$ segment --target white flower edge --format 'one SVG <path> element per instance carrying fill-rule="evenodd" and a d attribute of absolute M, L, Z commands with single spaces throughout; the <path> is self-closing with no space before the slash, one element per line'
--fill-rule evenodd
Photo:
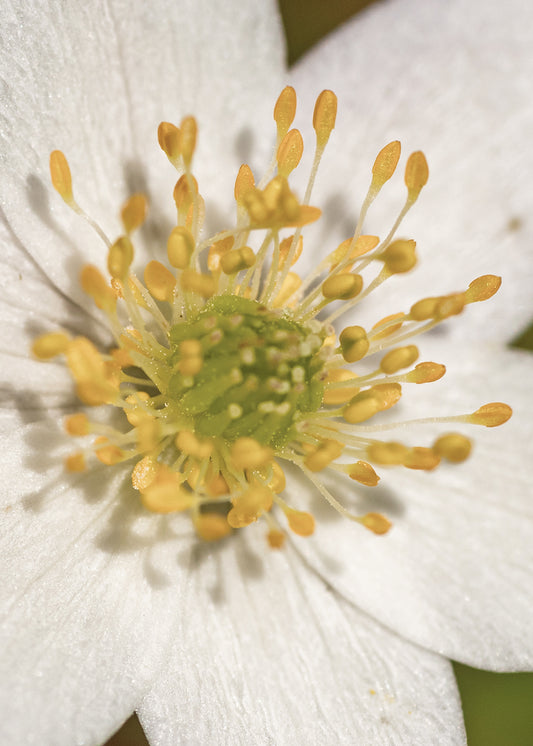
<path fill-rule="evenodd" d="M 530 251 L 533 235 L 530 210 L 531 194 L 533 110 L 526 95 L 533 73 L 529 28 L 533 20 L 533 8 L 519 0 L 488 5 L 481 0 L 395 0 L 374 4 L 317 45 L 293 69 L 289 78 L 300 94 L 300 111 L 311 112 L 315 95 L 325 86 L 334 90 L 340 99 L 337 123 L 325 156 L 313 198 L 318 204 L 328 198 L 331 209 L 328 230 L 319 229 L 326 251 L 350 235 L 350 215 L 355 215 L 368 186 L 373 157 L 385 143 L 399 138 L 405 155 L 421 148 L 428 157 L 430 180 L 398 233 L 417 240 L 421 265 L 410 275 L 390 282 L 388 292 L 396 310 L 407 310 L 422 288 L 427 296 L 462 290 L 476 276 L 495 273 L 503 276 L 503 286 L 494 300 L 472 309 L 468 325 L 455 324 L 448 334 L 453 339 L 509 342 L 532 320 L 533 304 L 530 290 L 533 273 Z M 403 200 L 398 181 L 388 184 L 371 208 L 365 232 L 385 235 Z M 374 323 L 383 306 L 384 291 L 368 299 L 359 318 Z"/>
<path fill-rule="evenodd" d="M 176 743 L 221 745 L 226 744 L 273 743 L 280 746 L 308 743 L 364 744 L 368 746 L 403 743 L 423 746 L 439 735 L 439 744 L 465 744 L 460 704 L 450 664 L 439 656 L 417 648 L 388 631 L 343 600 L 308 569 L 292 549 L 265 557 L 256 544 L 243 539 L 217 551 L 199 547 L 189 566 L 190 582 L 179 587 L 180 621 L 165 666 L 137 711 L 148 739 L 153 746 L 171 746 Z"/>

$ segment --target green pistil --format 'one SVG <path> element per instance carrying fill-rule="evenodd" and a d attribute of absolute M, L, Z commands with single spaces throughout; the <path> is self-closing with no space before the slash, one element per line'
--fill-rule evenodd
<path fill-rule="evenodd" d="M 317 332 L 292 320 L 288 314 L 270 310 L 258 302 L 235 296 L 217 296 L 210 300 L 193 320 L 177 324 L 171 328 L 169 361 L 174 371 L 170 379 L 167 391 L 170 406 L 176 409 L 178 416 L 192 422 L 199 436 L 218 436 L 230 443 L 241 437 L 253 437 L 261 443 L 275 448 L 282 447 L 295 436 L 294 427 L 300 413 L 316 411 L 320 407 L 324 390 L 321 380 L 323 361 L 320 352 L 325 335 L 322 331 Z M 198 340 L 202 346 L 203 366 L 193 378 L 179 373 L 180 345 L 187 340 Z"/>

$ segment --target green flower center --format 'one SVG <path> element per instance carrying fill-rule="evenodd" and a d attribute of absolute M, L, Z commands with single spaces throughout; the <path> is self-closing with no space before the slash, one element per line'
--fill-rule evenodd
<path fill-rule="evenodd" d="M 323 377 L 324 357 L 320 354 L 325 336 L 322 325 L 316 323 L 305 326 L 280 313 L 270 310 L 258 302 L 235 296 L 214 296 L 193 320 L 175 325 L 170 332 L 170 361 L 174 371 L 169 383 L 167 396 L 180 418 L 185 419 L 199 436 L 218 436 L 230 443 L 241 437 L 253 437 L 261 444 L 280 448 L 294 437 L 296 421 L 301 413 L 317 411 L 321 404 L 324 390 Z"/>

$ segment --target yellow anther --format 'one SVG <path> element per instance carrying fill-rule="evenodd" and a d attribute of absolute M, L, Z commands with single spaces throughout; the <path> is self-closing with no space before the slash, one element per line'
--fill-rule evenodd
<path fill-rule="evenodd" d="M 381 410 L 380 401 L 373 395 L 371 390 L 361 392 L 351 399 L 350 403 L 344 408 L 342 415 L 345 420 L 351 424 L 355 424 L 363 422 L 371 418 Z"/>
<path fill-rule="evenodd" d="M 287 519 L 290 529 L 297 535 L 305 537 L 312 535 L 315 529 L 315 519 L 310 513 L 296 510 L 283 506 L 283 509 Z"/>
<path fill-rule="evenodd" d="M 177 435 L 175 440 L 176 446 L 179 450 L 200 460 L 209 459 L 213 451 L 213 443 L 208 440 L 199 440 L 192 431 L 182 430 Z"/>
<path fill-rule="evenodd" d="M 262 485 L 257 482 L 253 482 L 247 490 L 239 496 L 231 500 L 233 507 L 229 512 L 227 516 L 227 520 L 230 526 L 234 528 L 241 528 L 248 525 L 257 520 L 262 513 L 269 510 L 272 506 L 273 495 L 270 489 Z"/>
<path fill-rule="evenodd" d="M 173 267 L 180 269 L 184 269 L 188 266 L 195 247 L 195 242 L 192 234 L 185 226 L 179 226 L 172 229 L 167 242 L 167 251 L 169 262 Z"/>
<path fill-rule="evenodd" d="M 497 292 L 501 285 L 502 280 L 501 277 L 492 275 L 485 275 L 477 278 L 470 283 L 465 295 L 466 299 L 466 303 L 484 301 L 492 297 Z"/>
<path fill-rule="evenodd" d="M 348 258 L 348 252 L 353 243 L 353 239 L 347 239 L 340 244 L 328 257 L 332 269 L 348 259 L 350 260 L 350 264 L 345 267 L 344 271 L 349 271 L 355 259 L 367 253 L 377 246 L 379 242 L 379 237 L 371 235 L 362 235 L 357 238 Z"/>
<path fill-rule="evenodd" d="M 315 130 L 317 139 L 317 147 L 322 150 L 328 142 L 331 132 L 335 126 L 337 110 L 337 97 L 331 90 L 324 90 L 319 95 L 315 104 L 313 119 L 313 126 Z"/>
<path fill-rule="evenodd" d="M 498 402 L 493 402 L 482 406 L 472 414 L 468 416 L 468 420 L 473 424 L 482 425 L 488 427 L 493 427 L 500 426 L 510 419 L 512 415 L 512 410 L 510 406 L 504 403 Z"/>
<path fill-rule="evenodd" d="M 207 264 L 209 271 L 214 272 L 220 271 L 220 261 L 222 256 L 232 249 L 234 242 L 234 236 L 229 236 L 227 237 L 215 242 L 210 246 L 207 260 Z"/>
<path fill-rule="evenodd" d="M 301 277 L 296 272 L 289 272 L 285 278 L 278 294 L 272 301 L 272 306 L 275 308 L 283 307 L 289 298 L 298 290 L 302 283 Z M 290 306 L 294 306 L 294 302 L 291 302 Z"/>
<path fill-rule="evenodd" d="M 206 482 L 206 487 L 207 491 L 210 496 L 217 497 L 223 495 L 228 495 L 230 491 L 229 487 L 227 482 L 220 472 L 217 472 L 214 476 L 209 478 Z"/>
<path fill-rule="evenodd" d="M 322 293 L 325 298 L 329 300 L 348 300 L 355 297 L 361 292 L 363 285 L 363 280 L 360 274 L 338 274 L 327 278 L 322 285 Z"/>
<path fill-rule="evenodd" d="M 279 265 L 281 269 L 287 260 L 295 236 L 288 236 L 280 242 L 279 253 L 280 256 Z M 303 245 L 303 238 L 300 234 L 298 238 L 294 253 L 292 258 L 291 265 L 292 266 L 296 263 L 302 253 Z"/>
<path fill-rule="evenodd" d="M 426 159 L 424 155 L 421 151 L 416 151 L 409 156 L 406 166 L 405 175 L 405 181 L 408 191 L 408 201 L 412 203 L 418 198 L 420 192 L 427 182 L 429 177 L 429 171 Z"/>
<path fill-rule="evenodd" d="M 237 469 L 256 469 L 266 465 L 273 461 L 273 452 L 269 447 L 263 446 L 253 438 L 243 437 L 236 440 L 231 447 L 231 457 L 234 464 Z"/>
<path fill-rule="evenodd" d="M 343 404 L 349 401 L 359 392 L 359 388 L 355 386 L 350 386 L 327 389 L 327 383 L 334 383 L 342 381 L 351 382 L 355 381 L 358 377 L 353 372 L 342 368 L 338 368 L 329 371 L 325 382 L 326 386 L 323 397 L 323 403 L 327 405 L 336 405 Z"/>
<path fill-rule="evenodd" d="M 128 421 L 134 428 L 141 424 L 147 417 L 151 417 L 151 413 L 147 412 L 143 405 L 148 403 L 151 398 L 147 392 L 139 391 L 126 397 L 126 402 L 132 406 L 132 408 L 125 408 L 124 411 Z"/>
<path fill-rule="evenodd" d="M 411 308 L 409 314 L 409 318 L 416 321 L 423 321 L 434 317 L 436 312 L 437 305 L 441 299 L 437 297 L 429 297 L 416 302 Z"/>
<path fill-rule="evenodd" d="M 366 486 L 372 487 L 377 485 L 380 479 L 371 465 L 367 462 L 361 460 L 349 466 L 348 474 L 350 478 Z"/>
<path fill-rule="evenodd" d="M 113 278 L 124 281 L 129 273 L 129 269 L 133 260 L 134 253 L 133 246 L 130 240 L 127 236 L 122 236 L 113 243 L 108 252 L 108 271 Z"/>
<path fill-rule="evenodd" d="M 370 391 L 380 404 L 380 411 L 388 409 L 395 405 L 401 397 L 402 393 L 401 385 L 397 383 L 386 383 L 373 386 Z"/>
<path fill-rule="evenodd" d="M 121 462 L 124 458 L 124 452 L 117 446 L 109 442 L 109 440 L 103 436 L 96 439 L 94 445 L 98 446 L 95 451 L 95 455 L 100 461 L 106 465 L 114 465 Z"/>
<path fill-rule="evenodd" d="M 392 441 L 388 442 L 375 442 L 368 446 L 367 451 L 368 458 L 374 462 L 384 466 L 402 465 L 406 459 L 409 449 L 404 445 L 398 442 Z"/>
<path fill-rule="evenodd" d="M 382 535 L 387 533 L 390 529 L 392 525 L 382 514 L 371 512 L 363 516 L 359 521 L 363 526 L 377 535 Z"/>
<path fill-rule="evenodd" d="M 306 456 L 304 463 L 307 468 L 313 472 L 318 472 L 324 469 L 337 458 L 341 455 L 344 448 L 343 444 L 331 439 L 325 439 L 318 445 L 316 449 Z"/>
<path fill-rule="evenodd" d="M 385 338 L 398 331 L 401 327 L 405 318 L 403 313 L 399 312 L 385 317 L 375 324 L 373 326 L 369 335 L 375 340 Z M 396 319 L 402 320 L 395 324 L 389 323 Z M 388 325 L 381 331 L 374 331 L 385 325 Z"/>
<path fill-rule="evenodd" d="M 161 148 L 171 162 L 176 165 L 181 152 L 180 142 L 181 144 L 181 134 L 179 128 L 168 122 L 161 122 L 158 128 L 158 141 Z"/>
<path fill-rule="evenodd" d="M 288 132 L 283 139 L 278 148 L 276 157 L 278 168 L 278 173 L 287 178 L 293 170 L 298 166 L 302 156 L 304 147 L 301 133 L 296 128 Z"/>
<path fill-rule="evenodd" d="M 458 433 L 447 433 L 436 440 L 433 446 L 433 451 L 439 456 L 452 463 L 460 463 L 466 460 L 470 454 L 472 447 L 471 441 L 466 437 Z"/>
<path fill-rule="evenodd" d="M 175 277 L 166 266 L 155 260 L 151 260 L 146 266 L 144 272 L 144 282 L 150 293 L 157 300 L 162 301 L 173 302 L 174 292 L 176 281 Z"/>
<path fill-rule="evenodd" d="M 69 342 L 66 352 L 66 357 L 67 363 L 72 375 L 77 382 L 95 379 L 101 379 L 105 377 L 105 366 L 104 361 L 96 347 L 86 337 L 78 337 Z"/>
<path fill-rule="evenodd" d="M 355 325 L 347 327 L 342 331 L 339 337 L 343 357 L 347 362 L 352 363 L 359 361 L 367 354 L 369 347 L 369 341 L 366 332 L 363 327 Z"/>
<path fill-rule="evenodd" d="M 77 413 L 67 417 L 64 422 L 64 428 L 69 435 L 77 437 L 87 435 L 90 430 L 90 424 L 87 416 L 83 413 Z"/>
<path fill-rule="evenodd" d="M 285 474 L 282 468 L 277 461 L 273 461 L 272 464 L 273 475 L 271 480 L 268 485 L 274 493 L 279 494 L 285 489 L 286 485 L 286 481 Z"/>
<path fill-rule="evenodd" d="M 155 450 L 159 444 L 161 439 L 161 432 L 159 422 L 156 418 L 152 417 L 146 413 L 145 417 L 141 419 L 136 428 L 136 445 L 139 453 L 149 453 Z"/>
<path fill-rule="evenodd" d="M 113 290 L 107 283 L 101 272 L 94 265 L 86 265 L 82 270 L 80 276 L 80 283 L 84 292 L 92 298 L 96 306 L 105 312 L 111 314 L 115 312 L 116 306 L 116 296 Z"/>
<path fill-rule="evenodd" d="M 250 168 L 247 164 L 242 164 L 240 168 L 235 182 L 234 193 L 235 199 L 238 204 L 243 204 L 244 196 L 249 192 L 255 188 L 255 182 L 253 174 Z"/>
<path fill-rule="evenodd" d="M 180 129 L 181 133 L 181 139 L 180 146 L 184 164 L 187 170 L 189 169 L 191 164 L 196 145 L 197 131 L 197 124 L 195 118 L 191 116 L 187 116 L 182 120 Z"/>
<path fill-rule="evenodd" d="M 255 264 L 256 257 L 252 249 L 248 246 L 245 246 L 238 249 L 231 250 L 222 256 L 220 262 L 220 267 L 224 273 L 230 275 L 251 267 Z"/>
<path fill-rule="evenodd" d="M 438 299 L 435 309 L 434 317 L 438 320 L 442 320 L 461 313 L 466 302 L 466 293 L 455 293 Z"/>
<path fill-rule="evenodd" d="M 418 447 L 414 447 L 409 449 L 403 462 L 403 465 L 408 468 L 415 470 L 422 470 L 429 471 L 434 469 L 440 464 L 440 457 L 432 448 Z"/>
<path fill-rule="evenodd" d="M 65 459 L 64 464 L 66 471 L 73 473 L 85 472 L 86 468 L 86 463 L 84 454 L 80 452 L 75 453 L 70 455 Z"/>
<path fill-rule="evenodd" d="M 159 465 L 153 457 L 149 456 L 146 456 L 138 461 L 133 469 L 131 478 L 133 487 L 138 490 L 144 490 L 152 483 L 159 471 Z"/>
<path fill-rule="evenodd" d="M 232 530 L 225 517 L 218 513 L 199 513 L 194 520 L 194 525 L 196 532 L 200 538 L 206 541 L 217 541 L 229 535 Z"/>
<path fill-rule="evenodd" d="M 419 351 L 417 347 L 413 345 L 408 345 L 408 346 L 397 348 L 387 353 L 380 362 L 380 369 L 385 373 L 389 375 L 409 366 L 416 361 L 419 355 Z"/>
<path fill-rule="evenodd" d="M 280 94 L 276 102 L 273 115 L 277 126 L 277 131 L 278 141 L 281 141 L 288 131 L 295 117 L 297 102 L 296 92 L 292 86 L 286 86 Z"/>
<path fill-rule="evenodd" d="M 286 537 L 284 532 L 278 529 L 270 529 L 267 535 L 267 539 L 269 546 L 273 549 L 280 549 L 283 547 Z"/>
<path fill-rule="evenodd" d="M 192 339 L 182 341 L 179 346 L 180 358 L 178 365 L 178 369 L 183 376 L 194 376 L 199 373 L 203 366 L 203 356 L 201 343 L 197 340 Z"/>
<path fill-rule="evenodd" d="M 141 488 L 141 493 L 143 505 L 150 511 L 160 513 L 180 512 L 186 510 L 192 506 L 194 502 L 193 495 L 185 490 L 181 485 L 181 476 L 163 464 L 158 464 L 156 475 L 146 488 Z"/>
<path fill-rule="evenodd" d="M 383 261 L 388 272 L 392 274 L 404 273 L 409 271 L 416 265 L 416 242 L 413 240 L 398 239 L 390 244 L 378 258 Z"/>
<path fill-rule="evenodd" d="M 140 227 L 145 221 L 147 212 L 148 204 L 146 196 L 140 193 L 136 193 L 129 198 L 122 207 L 121 214 L 122 223 L 127 234 L 128 234 Z"/>
<path fill-rule="evenodd" d="M 185 216 L 190 207 L 193 205 L 194 201 L 198 194 L 198 184 L 194 176 L 184 174 L 177 182 L 173 191 L 173 197 L 177 208 L 181 216 Z"/>
<path fill-rule="evenodd" d="M 378 154 L 375 160 L 372 170 L 373 175 L 371 188 L 376 191 L 380 189 L 393 175 L 397 166 L 401 152 L 401 143 L 398 141 L 393 141 L 384 147 Z"/>
<path fill-rule="evenodd" d="M 182 274 L 181 279 L 181 286 L 183 290 L 197 293 L 198 294 L 205 298 L 211 297 L 216 293 L 217 287 L 217 283 L 214 277 L 209 274 L 203 274 L 191 269 L 185 269 Z"/>
<path fill-rule="evenodd" d="M 32 352 L 34 356 L 40 360 L 49 360 L 56 356 L 65 352 L 68 346 L 70 339 L 68 335 L 62 332 L 50 332 L 42 335 L 35 340 L 32 345 Z"/>
<path fill-rule="evenodd" d="M 62 151 L 56 150 L 50 154 L 50 172 L 52 184 L 54 188 L 68 205 L 72 205 L 74 202 L 72 188 L 72 182 L 70 169 L 66 158 Z"/>
<path fill-rule="evenodd" d="M 412 382 L 418 384 L 433 382 L 443 377 L 446 371 L 445 365 L 432 362 L 424 362 L 416 365 L 413 371 L 406 374 L 405 378 L 408 382 Z"/>

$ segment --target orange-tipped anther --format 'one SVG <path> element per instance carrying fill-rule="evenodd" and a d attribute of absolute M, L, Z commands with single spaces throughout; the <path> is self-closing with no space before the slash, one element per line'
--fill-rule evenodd
<path fill-rule="evenodd" d="M 350 478 L 366 486 L 372 487 L 377 485 L 380 478 L 376 473 L 372 466 L 367 462 L 360 460 L 349 467 L 348 474 Z"/>
<path fill-rule="evenodd" d="M 146 196 L 140 193 L 136 193 L 129 198 L 122 207 L 121 213 L 121 217 L 126 233 L 130 233 L 141 226 L 145 222 L 148 206 L 148 202 Z"/>
<path fill-rule="evenodd" d="M 160 262 L 153 260 L 146 265 L 144 273 L 144 282 L 150 293 L 156 300 L 163 301 L 172 302 L 176 280 L 173 274 Z"/>
<path fill-rule="evenodd" d="M 53 187 L 67 204 L 71 205 L 73 201 L 72 182 L 70 169 L 66 158 L 62 151 L 58 150 L 54 150 L 50 156 L 50 174 Z"/>
<path fill-rule="evenodd" d="M 283 547 L 286 537 L 284 532 L 278 529 L 271 529 L 267 535 L 267 539 L 269 546 L 273 549 L 280 549 Z"/>
<path fill-rule="evenodd" d="M 42 335 L 35 340 L 32 345 L 32 352 L 34 356 L 40 360 L 49 360 L 56 356 L 65 352 L 68 346 L 70 339 L 68 335 L 62 332 L 50 332 Z"/>
<path fill-rule="evenodd" d="M 317 139 L 317 147 L 322 150 L 328 142 L 331 132 L 335 126 L 337 110 L 337 96 L 330 90 L 324 90 L 319 95 L 315 105 L 313 117 L 313 126 L 315 130 Z"/>
<path fill-rule="evenodd" d="M 179 128 L 168 122 L 161 122 L 158 128 L 158 141 L 161 148 L 171 162 L 175 164 L 181 153 L 181 134 Z"/>
<path fill-rule="evenodd" d="M 403 465 L 408 468 L 415 470 L 421 470 L 430 471 L 436 468 L 440 462 L 440 457 L 433 449 L 424 447 L 414 447 L 409 449 L 403 462 Z"/>
<path fill-rule="evenodd" d="M 507 404 L 499 402 L 493 402 L 482 406 L 467 418 L 471 423 L 481 425 L 488 427 L 495 427 L 503 424 L 511 418 L 512 414 L 512 408 Z"/>
<path fill-rule="evenodd" d="M 408 200 L 412 202 L 416 201 L 422 189 L 428 181 L 429 175 L 428 163 L 422 151 L 416 151 L 409 156 L 406 166 L 405 175 L 405 181 L 408 191 Z"/>
<path fill-rule="evenodd" d="M 113 290 L 107 283 L 104 277 L 98 269 L 92 265 L 86 265 L 82 270 L 80 277 L 80 283 L 84 292 L 92 298 L 96 306 L 107 313 L 114 313 L 116 306 L 116 296 Z"/>
<path fill-rule="evenodd" d="M 186 116 L 181 123 L 181 141 L 180 145 L 181 149 L 181 153 L 185 167 L 189 170 L 196 145 L 197 131 L 197 124 L 195 118 L 191 116 Z"/>
<path fill-rule="evenodd" d="M 401 152 L 401 145 L 399 141 L 393 141 L 384 147 L 379 153 L 375 160 L 372 170 L 373 177 L 372 182 L 372 187 L 379 190 L 393 175 L 397 166 Z"/>
<path fill-rule="evenodd" d="M 108 254 L 108 271 L 113 278 L 123 281 L 127 278 L 134 254 L 133 246 L 130 240 L 127 236 L 121 236 L 110 248 Z"/>
<path fill-rule="evenodd" d="M 238 204 L 242 204 L 244 196 L 249 192 L 255 188 L 255 180 L 252 172 L 250 168 L 247 164 L 241 164 L 235 183 L 234 192 L 235 199 Z"/>
<path fill-rule="evenodd" d="M 363 526 L 377 535 L 382 535 L 387 533 L 390 529 L 392 525 L 390 521 L 381 514 L 372 512 L 363 516 L 360 520 L 360 522 Z"/>
<path fill-rule="evenodd" d="M 284 137 L 278 148 L 276 157 L 278 166 L 278 173 L 287 178 L 293 170 L 297 167 L 302 157 L 304 146 L 301 134 L 298 129 L 292 129 Z"/>
<path fill-rule="evenodd" d="M 231 527 L 224 516 L 216 513 L 201 513 L 194 519 L 194 525 L 196 532 L 200 538 L 206 541 L 217 541 L 229 535 L 232 531 Z"/>
<path fill-rule="evenodd" d="M 273 115 L 277 128 L 278 141 L 281 141 L 287 133 L 295 117 L 297 102 L 296 92 L 292 86 L 286 86 L 280 94 L 276 102 Z"/>
<path fill-rule="evenodd" d="M 458 433 L 447 433 L 437 439 L 433 446 L 433 451 L 439 456 L 452 463 L 460 463 L 466 460 L 470 454 L 472 447 L 471 441 L 466 437 Z"/>
<path fill-rule="evenodd" d="M 493 275 L 485 275 L 477 278 L 470 283 L 468 288 L 465 293 L 466 303 L 468 303 L 484 301 L 490 298 L 497 292 L 501 285 L 502 280 L 501 277 Z"/>
<path fill-rule="evenodd" d="M 307 537 L 313 534 L 315 529 L 315 522 L 314 517 L 310 513 L 303 511 L 298 511 L 287 507 L 283 507 L 290 529 L 296 534 L 303 537 Z"/>
<path fill-rule="evenodd" d="M 76 437 L 87 435 L 90 430 L 90 424 L 87 416 L 83 413 L 77 413 L 67 417 L 64 421 L 64 427 L 66 432 L 70 435 Z"/>
<path fill-rule="evenodd" d="M 406 374 L 405 379 L 410 382 L 418 384 L 433 382 L 443 377 L 446 371 L 445 365 L 432 362 L 423 362 L 415 366 L 414 370 Z"/>
<path fill-rule="evenodd" d="M 84 453 L 78 452 L 67 456 L 64 462 L 66 471 L 71 473 L 75 473 L 84 472 L 86 469 L 86 463 Z"/>
<path fill-rule="evenodd" d="M 173 228 L 167 241 L 167 253 L 170 264 L 174 267 L 180 269 L 184 269 L 188 266 L 195 247 L 195 242 L 192 234 L 185 226 L 178 226 Z"/>

